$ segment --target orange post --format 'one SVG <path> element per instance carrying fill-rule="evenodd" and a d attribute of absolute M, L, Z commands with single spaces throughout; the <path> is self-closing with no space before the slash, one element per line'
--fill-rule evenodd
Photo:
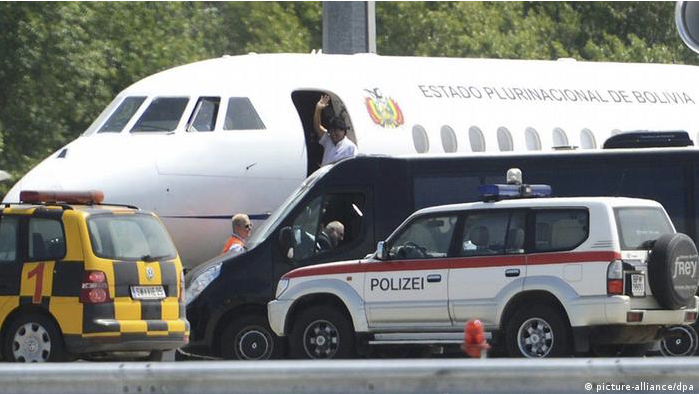
<path fill-rule="evenodd" d="M 485 338 L 484 328 L 482 322 L 479 320 L 469 320 L 464 327 L 464 342 L 462 345 L 462 350 L 471 357 L 476 358 L 485 358 L 487 351 L 490 347 Z"/>

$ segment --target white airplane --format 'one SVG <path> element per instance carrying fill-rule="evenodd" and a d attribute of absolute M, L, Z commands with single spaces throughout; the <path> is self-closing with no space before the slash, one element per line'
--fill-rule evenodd
<path fill-rule="evenodd" d="M 318 165 L 321 153 L 313 137 L 312 115 L 320 94 L 331 94 L 333 111 L 344 116 L 351 128 L 347 134 L 364 154 L 473 154 L 506 151 L 546 151 L 559 148 L 600 149 L 608 137 L 627 130 L 687 130 L 693 139 L 699 138 L 699 68 L 695 66 L 580 62 L 570 59 L 550 61 L 391 57 L 368 54 L 344 55 L 306 54 L 253 54 L 218 58 L 172 68 L 143 79 L 122 91 L 81 136 L 51 155 L 19 180 L 5 197 L 4 202 L 18 201 L 20 189 L 100 189 L 110 203 L 124 203 L 155 211 L 168 227 L 186 265 L 191 267 L 218 254 L 230 231 L 230 216 L 241 211 L 258 221 L 264 220 Z"/>

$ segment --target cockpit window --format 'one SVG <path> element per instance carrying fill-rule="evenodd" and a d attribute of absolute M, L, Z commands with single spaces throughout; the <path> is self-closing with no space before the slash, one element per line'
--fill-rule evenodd
<path fill-rule="evenodd" d="M 188 122 L 186 130 L 189 131 L 197 131 L 201 132 L 206 131 L 211 131 L 215 130 L 216 120 L 219 111 L 220 97 L 200 97 Z"/>
<path fill-rule="evenodd" d="M 99 130 L 98 133 L 109 132 L 121 132 L 125 126 L 146 98 L 142 96 L 126 97 L 119 106 Z"/>
<path fill-rule="evenodd" d="M 266 129 L 264 124 L 258 115 L 249 98 L 245 97 L 232 97 L 229 99 L 224 126 L 224 130 L 239 130 L 262 129 Z"/>
<path fill-rule="evenodd" d="M 175 130 L 182 116 L 188 101 L 187 97 L 160 97 L 154 99 L 131 130 L 131 132 L 148 132 L 171 131 Z"/>

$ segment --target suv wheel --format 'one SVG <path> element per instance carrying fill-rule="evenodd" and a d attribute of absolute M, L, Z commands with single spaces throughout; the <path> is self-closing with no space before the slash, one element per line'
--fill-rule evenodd
<path fill-rule="evenodd" d="M 230 323 L 224 331 L 221 352 L 225 359 L 256 360 L 262 360 L 279 357 L 280 353 L 280 344 L 278 339 L 269 326 L 266 317 L 259 315 L 254 315 L 241 318 Z"/>
<path fill-rule="evenodd" d="M 299 316 L 291 332 L 290 341 L 290 353 L 293 358 L 328 359 L 341 358 L 351 358 L 355 352 L 354 346 L 355 338 L 352 322 L 343 314 L 329 307 L 323 306 L 317 306 L 306 310 Z"/>
<path fill-rule="evenodd" d="M 651 291 L 660 304 L 666 308 L 675 310 L 687 305 L 693 298 L 699 286 L 699 277 L 696 269 L 679 269 L 687 267 L 696 267 L 698 261 L 697 254 L 697 249 L 691 238 L 681 233 L 661 235 L 654 243 L 649 257 L 648 272 Z"/>
<path fill-rule="evenodd" d="M 527 310 L 521 310 L 515 313 L 506 328 L 506 340 L 509 354 L 516 357 L 539 358 L 569 355 L 570 350 L 567 325 L 557 311 L 545 306 L 539 305 Z"/>
<path fill-rule="evenodd" d="M 672 334 L 662 339 L 660 345 L 660 351 L 665 356 L 692 356 L 696 352 L 699 345 L 699 338 L 696 331 L 692 326 L 686 325 L 678 325 L 668 329 Z"/>
<path fill-rule="evenodd" d="M 21 316 L 11 324 L 6 334 L 5 343 L 4 354 L 7 360 L 17 362 L 59 362 L 67 359 L 64 349 L 63 338 L 55 323 L 45 316 L 38 314 L 29 314 Z"/>

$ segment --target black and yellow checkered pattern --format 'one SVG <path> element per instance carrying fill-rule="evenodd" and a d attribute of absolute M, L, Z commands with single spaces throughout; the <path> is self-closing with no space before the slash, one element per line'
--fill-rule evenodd
<path fill-rule="evenodd" d="M 2 262 L 0 269 L 0 326 L 5 327 L 9 316 L 13 316 L 25 310 L 44 310 L 56 321 L 64 337 L 67 350 L 76 354 L 97 351 L 155 350 L 180 347 L 185 344 L 189 334 L 189 324 L 185 317 L 182 277 L 182 267 L 179 257 L 170 260 L 149 262 L 113 261 L 95 256 L 91 247 L 86 221 L 90 214 L 100 213 L 129 214 L 129 209 L 118 207 L 73 207 L 69 209 L 43 206 L 29 208 L 25 207 L 8 207 L 0 211 L 0 218 L 9 216 L 54 218 L 61 221 L 65 237 L 66 253 L 63 259 L 55 261 L 27 261 L 21 253 L 14 262 Z M 110 301 L 96 304 L 82 303 L 79 298 L 86 271 L 103 271 L 107 279 Z M 167 298 L 157 300 L 138 300 L 131 297 L 131 286 L 163 285 Z M 26 248 L 19 239 L 19 249 Z"/>

